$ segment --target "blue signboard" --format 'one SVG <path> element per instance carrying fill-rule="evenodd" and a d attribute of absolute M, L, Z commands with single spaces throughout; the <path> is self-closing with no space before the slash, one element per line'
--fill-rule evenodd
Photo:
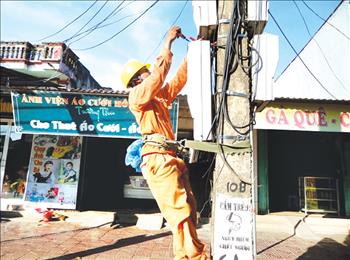
<path fill-rule="evenodd" d="M 11 92 L 16 131 L 24 133 L 34 133 L 38 134 L 42 133 L 49 134 L 78 136 L 94 136 L 109 137 L 136 138 L 140 137 L 140 130 L 133 115 L 128 108 L 128 100 L 126 96 L 114 96 L 81 94 L 77 94 L 62 92 L 51 92 L 38 91 L 31 93 L 25 93 Z M 174 134 L 177 129 L 178 107 L 178 102 L 176 99 L 170 109 L 170 115 L 173 126 Z"/>

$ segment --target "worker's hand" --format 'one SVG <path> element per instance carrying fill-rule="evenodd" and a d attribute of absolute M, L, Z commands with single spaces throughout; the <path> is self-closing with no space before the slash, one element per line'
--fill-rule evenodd
<path fill-rule="evenodd" d="M 166 39 L 165 38 L 164 48 L 171 50 L 171 47 L 172 43 L 174 40 L 182 35 L 181 30 L 182 29 L 178 26 L 172 26 L 168 32 Z"/>
<path fill-rule="evenodd" d="M 178 26 L 175 26 L 171 27 L 168 33 L 168 34 L 167 38 L 171 41 L 172 41 L 177 38 L 181 36 L 182 35 L 181 28 Z"/>

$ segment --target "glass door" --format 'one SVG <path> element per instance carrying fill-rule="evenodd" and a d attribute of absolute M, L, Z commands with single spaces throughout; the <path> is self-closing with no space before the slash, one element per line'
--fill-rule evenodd
<path fill-rule="evenodd" d="M 6 180 L 4 180 L 5 175 L 6 163 L 7 154 L 10 135 L 11 130 L 12 120 L 6 119 L 1 119 L 0 124 L 0 159 L 1 157 L 0 170 L 1 175 L 0 178 L 0 189 L 1 195 L 5 194 L 6 193 L 7 194 L 9 190 L 8 183 L 6 183 Z"/>
<path fill-rule="evenodd" d="M 15 128 L 12 120 L 3 120 L 2 118 L 1 123 L 1 171 L 1 199 L 23 199 L 26 183 L 28 168 L 31 144 L 32 142 L 32 135 L 17 133 L 15 132 Z"/>

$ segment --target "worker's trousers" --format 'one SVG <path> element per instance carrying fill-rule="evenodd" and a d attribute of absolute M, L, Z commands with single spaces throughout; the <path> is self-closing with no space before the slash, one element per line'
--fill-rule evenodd
<path fill-rule="evenodd" d="M 143 176 L 147 181 L 151 191 L 164 217 L 170 226 L 173 236 L 173 250 L 176 260 L 181 259 L 209 259 L 204 252 L 204 244 L 198 239 L 196 229 L 196 203 L 192 191 L 189 180 L 188 172 L 184 162 L 181 159 L 168 154 L 163 154 L 155 153 L 143 156 L 143 161 L 141 167 Z"/>

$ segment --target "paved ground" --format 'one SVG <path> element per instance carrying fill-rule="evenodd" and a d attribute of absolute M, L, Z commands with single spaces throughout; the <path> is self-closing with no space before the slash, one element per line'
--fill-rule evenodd
<path fill-rule="evenodd" d="M 38 213 L 24 211 L 26 212 L 2 212 L 1 227 L 1 259 L 98 259 L 167 260 L 172 258 L 171 234 L 167 228 L 156 231 L 146 231 L 138 229 L 134 224 L 112 225 L 114 213 L 108 212 L 59 212 L 69 216 L 68 220 L 44 223 L 38 221 L 41 217 Z M 257 217 L 257 259 L 328 259 L 341 260 L 350 259 L 350 239 L 349 232 L 350 226 L 349 219 L 302 218 L 302 216 L 278 216 L 270 215 Z M 205 223 L 198 231 L 200 238 L 210 245 L 210 225 Z M 22 216 L 14 217 L 20 213 Z"/>

